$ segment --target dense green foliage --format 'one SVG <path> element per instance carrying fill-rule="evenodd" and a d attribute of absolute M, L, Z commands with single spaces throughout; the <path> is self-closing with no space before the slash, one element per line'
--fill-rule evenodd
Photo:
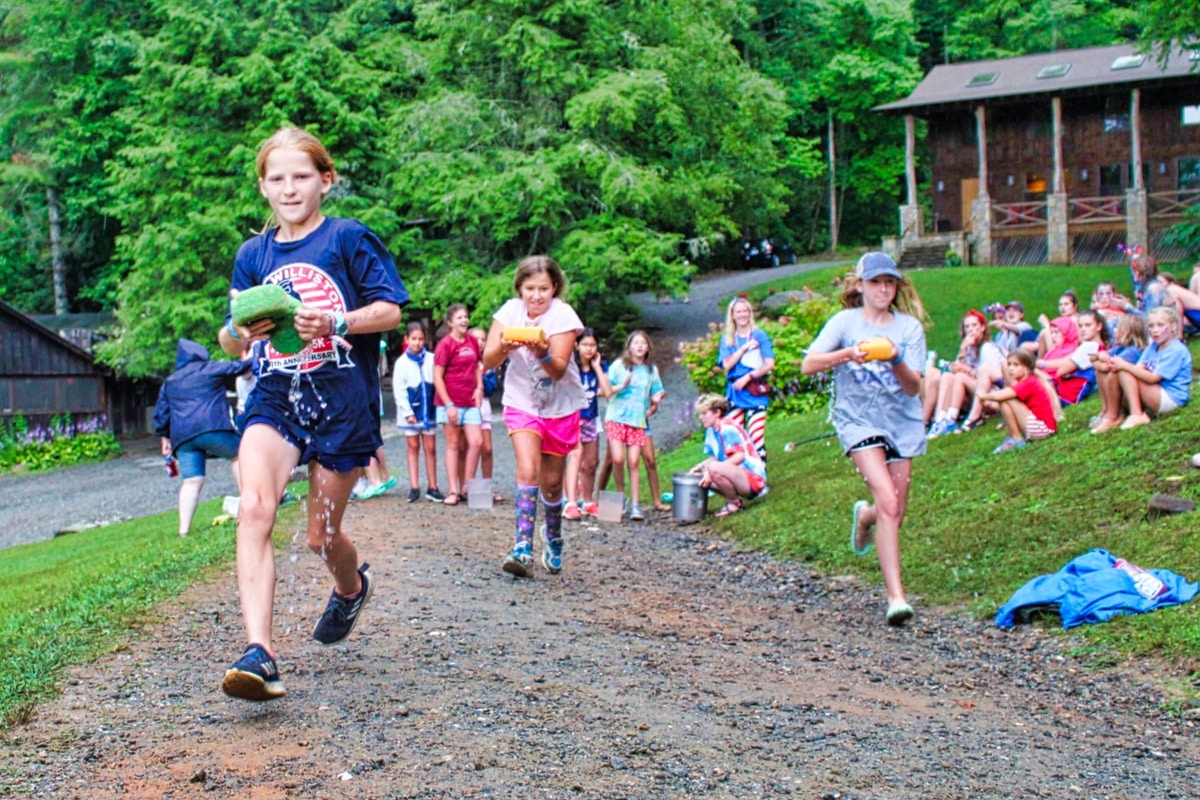
<path fill-rule="evenodd" d="M 69 414 L 54 417 L 48 427 L 30 427 L 26 419 L 19 415 L 0 421 L 0 470 L 22 469 L 32 471 L 39 471 L 61 467 L 87 461 L 105 460 L 120 453 L 120 446 L 104 418 L 94 418 L 82 423 L 73 422 Z"/>
<path fill-rule="evenodd" d="M 169 371 L 171 343 L 181 335 L 213 344 L 235 249 L 267 216 L 251 168 L 256 145 L 282 124 L 301 124 L 324 138 L 343 177 L 326 208 L 331 214 L 359 216 L 390 245 L 417 304 L 439 311 L 452 301 L 465 301 L 485 318 L 508 293 L 511 268 L 525 254 L 548 251 L 567 267 L 574 302 L 598 325 L 621 317 L 630 290 L 680 291 L 688 271 L 723 265 L 745 237 L 783 233 L 804 253 L 829 245 L 826 129 L 833 120 L 842 241 L 867 243 L 892 230 L 902 162 L 902 123 L 870 109 L 908 93 L 929 63 L 1109 42 L 1139 35 L 1142 20 L 1169 26 L 1174 10 L 1152 2 L 1157 17 L 1133 16 L 1131 0 L 1040 0 L 1031 4 L 892 0 L 724 0 L 633 2 L 550 0 L 529 3 L 372 0 L 204 0 L 14 0 L 0 9 L 0 297 L 28 312 L 49 312 L 53 304 L 48 214 L 60 209 L 62 259 L 70 310 L 115 309 L 121 332 L 101 353 L 108 363 L 131 376 Z"/>

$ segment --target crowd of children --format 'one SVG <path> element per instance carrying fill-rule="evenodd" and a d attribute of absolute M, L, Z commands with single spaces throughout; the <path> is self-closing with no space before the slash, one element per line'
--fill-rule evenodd
<path fill-rule="evenodd" d="M 980 332 L 985 315 L 975 309 L 968 312 L 961 327 L 962 343 L 955 361 L 928 365 L 924 379 L 926 402 L 924 417 L 928 439 L 977 427 L 989 415 L 1000 415 L 1006 436 L 994 452 L 1001 453 L 1025 446 L 1028 441 L 1046 438 L 1057 431 L 1063 407 L 1077 404 L 1092 393 L 1100 396 L 1100 412 L 1088 420 L 1092 434 L 1103 434 L 1115 428 L 1128 429 L 1149 423 L 1152 417 L 1169 413 L 1190 401 L 1191 356 L 1183 341 L 1193 293 L 1159 270 L 1153 258 L 1138 251 L 1131 259 L 1132 298 L 1125 298 L 1109 281 L 1098 284 L 1089 307 L 1082 310 L 1076 293 L 1068 289 L 1058 298 L 1058 317 L 1039 316 L 1040 334 L 1024 321 L 1024 306 L 1017 301 L 987 307 L 996 317 L 985 325 L 998 330 L 991 342 Z"/>

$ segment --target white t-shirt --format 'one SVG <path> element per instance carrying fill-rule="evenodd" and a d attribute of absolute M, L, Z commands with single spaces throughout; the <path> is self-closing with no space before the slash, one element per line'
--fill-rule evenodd
<path fill-rule="evenodd" d="M 577 365 L 573 356 L 569 359 L 567 369 L 562 378 L 556 381 L 549 376 L 537 357 L 527 347 L 513 349 L 508 356 L 509 367 L 505 379 L 502 405 L 515 408 L 546 419 L 562 418 L 581 409 L 586 401 Z M 527 316 L 524 301 L 519 298 L 513 298 L 506 302 L 493 317 L 504 326 L 540 326 L 548 339 L 557 334 L 574 331 L 577 335 L 583 330 L 583 324 L 572 307 L 558 298 L 554 298 L 546 312 L 535 320 Z"/>

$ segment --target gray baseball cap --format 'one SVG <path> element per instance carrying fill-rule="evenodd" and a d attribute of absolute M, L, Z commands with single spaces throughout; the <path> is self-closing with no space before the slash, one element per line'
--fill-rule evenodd
<path fill-rule="evenodd" d="M 856 264 L 855 276 L 865 281 L 884 276 L 890 276 L 900 280 L 905 280 L 893 259 L 885 253 L 877 251 L 872 251 L 863 255 Z"/>

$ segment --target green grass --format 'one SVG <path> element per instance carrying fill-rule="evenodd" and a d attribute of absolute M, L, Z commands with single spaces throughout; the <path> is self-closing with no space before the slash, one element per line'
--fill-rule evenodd
<path fill-rule="evenodd" d="M 0 662 L 0 722 L 7 725 L 25 718 L 39 701 L 53 695 L 66 667 L 81 664 L 121 647 L 139 628 L 155 621 L 153 607 L 211 574 L 211 570 L 231 564 L 234 557 L 234 526 L 231 522 L 215 527 L 204 526 L 222 512 L 220 499 L 200 505 L 191 537 L 179 538 L 176 511 L 6 549 L 0 567 L 0 637 L 5 644 L 4 658 Z M 281 510 L 277 538 L 295 522 L 299 503 Z"/>

